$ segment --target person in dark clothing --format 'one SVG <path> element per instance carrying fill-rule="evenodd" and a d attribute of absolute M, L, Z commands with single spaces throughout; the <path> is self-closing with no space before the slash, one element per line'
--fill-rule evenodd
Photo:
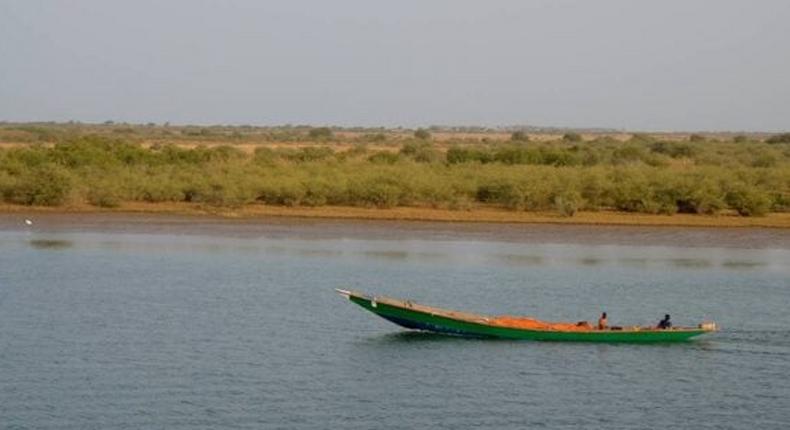
<path fill-rule="evenodd" d="M 608 322 L 607 313 L 605 312 L 604 311 L 598 321 L 598 329 L 600 330 L 604 330 L 608 328 Z"/>
<path fill-rule="evenodd" d="M 672 327 L 672 323 L 670 320 L 670 315 L 666 314 L 664 318 L 659 322 L 657 327 L 660 329 L 669 329 Z"/>

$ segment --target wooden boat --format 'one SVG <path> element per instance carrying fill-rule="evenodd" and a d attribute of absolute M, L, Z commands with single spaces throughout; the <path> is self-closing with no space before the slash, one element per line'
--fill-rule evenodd
<path fill-rule="evenodd" d="M 679 327 L 668 329 L 637 327 L 622 327 L 599 330 L 583 324 L 561 323 L 550 323 L 528 318 L 501 316 L 490 316 L 447 310 L 418 304 L 413 302 L 384 297 L 375 297 L 352 291 L 336 289 L 338 293 L 367 310 L 400 326 L 410 329 L 459 336 L 550 341 L 603 342 L 616 342 L 645 343 L 685 341 L 693 337 L 718 330 L 714 322 L 703 323 L 696 327 Z"/>

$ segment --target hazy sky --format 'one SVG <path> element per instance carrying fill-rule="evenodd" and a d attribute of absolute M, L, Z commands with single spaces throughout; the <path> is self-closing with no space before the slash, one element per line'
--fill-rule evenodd
<path fill-rule="evenodd" d="M 790 130 L 790 1 L 662 0 L 433 1 L 429 0 L 289 1 L 108 0 L 60 1 L 0 0 L 0 121 L 56 120 L 158 122 L 206 124 L 423 125 L 494 125 L 517 124 L 606 127 L 649 130 Z"/>

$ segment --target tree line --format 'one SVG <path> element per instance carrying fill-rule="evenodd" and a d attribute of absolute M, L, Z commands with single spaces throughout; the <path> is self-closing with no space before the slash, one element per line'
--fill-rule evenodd
<path fill-rule="evenodd" d="M 790 209 L 790 145 L 762 142 L 658 141 L 638 137 L 626 142 L 608 140 L 586 141 L 563 139 L 553 142 L 531 142 L 527 139 L 491 144 L 460 144 L 438 147 L 427 138 L 415 137 L 390 150 L 372 150 L 362 143 L 341 149 L 319 144 L 298 148 L 259 147 L 251 154 L 231 145 L 188 148 L 172 145 L 146 146 L 120 138 L 101 136 L 81 136 L 50 145 L 33 144 L 0 150 L 0 197 L 5 203 L 54 206 L 83 202 L 102 207 L 113 207 L 128 201 L 163 202 L 187 202 L 233 207 L 256 203 L 295 206 L 349 205 L 387 208 L 398 206 L 425 206 L 464 210 L 484 205 L 516 210 L 555 211 L 568 217 L 580 210 L 590 211 L 609 210 L 657 214 L 689 213 L 714 214 L 729 210 L 748 217 Z"/>

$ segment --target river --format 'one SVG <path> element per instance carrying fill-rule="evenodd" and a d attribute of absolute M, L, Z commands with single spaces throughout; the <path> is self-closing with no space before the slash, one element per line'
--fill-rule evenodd
<path fill-rule="evenodd" d="M 297 220 L 290 219 L 244 220 L 142 215 L 0 214 L 0 428 L 72 429 L 143 428 L 357 429 L 464 428 L 740 428 L 785 429 L 790 423 L 790 232 L 783 230 L 565 226 Z M 656 345 L 579 344 L 467 339 L 407 332 L 343 300 L 332 289 L 347 288 L 413 300 L 430 305 L 481 313 L 529 315 L 550 320 L 595 320 L 601 311 L 608 311 L 610 324 L 653 324 L 669 312 L 676 324 L 693 324 L 712 318 L 723 330 L 687 343 Z"/>

